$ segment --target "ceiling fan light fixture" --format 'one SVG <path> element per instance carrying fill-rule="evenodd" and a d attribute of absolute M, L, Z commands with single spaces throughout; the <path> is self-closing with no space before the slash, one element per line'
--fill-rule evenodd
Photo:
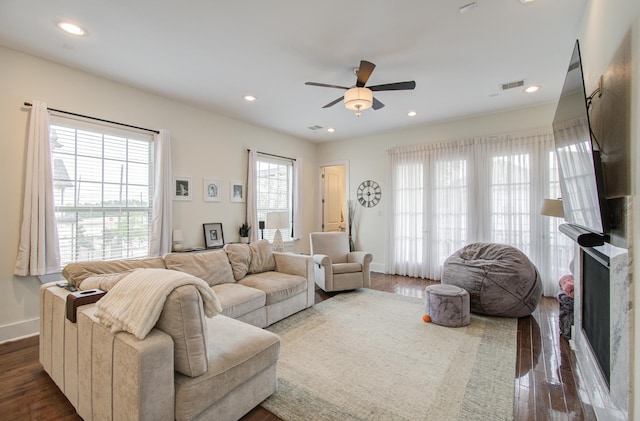
<path fill-rule="evenodd" d="M 361 112 L 372 107 L 373 101 L 373 94 L 371 90 L 367 88 L 361 87 L 354 87 L 346 91 L 344 97 L 344 105 L 348 110 L 355 111 L 358 117 L 361 113 Z"/>

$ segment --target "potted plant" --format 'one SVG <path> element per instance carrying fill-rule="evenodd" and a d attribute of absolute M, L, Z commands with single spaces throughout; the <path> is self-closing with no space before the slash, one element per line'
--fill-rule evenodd
<path fill-rule="evenodd" d="M 249 243 L 249 236 L 251 228 L 248 224 L 247 222 L 246 222 L 241 225 L 239 229 L 240 241 L 242 243 Z"/>

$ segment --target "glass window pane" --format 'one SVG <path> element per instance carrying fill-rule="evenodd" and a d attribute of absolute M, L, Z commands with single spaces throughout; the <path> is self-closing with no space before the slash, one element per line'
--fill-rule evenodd
<path fill-rule="evenodd" d="M 99 128 L 95 130 L 74 128 L 71 120 L 68 125 L 51 124 L 52 161 L 54 172 L 54 197 L 62 266 L 73 261 L 143 257 L 148 255 L 152 201 L 153 143 L 151 137 L 134 133 L 129 137 L 100 132 Z"/>

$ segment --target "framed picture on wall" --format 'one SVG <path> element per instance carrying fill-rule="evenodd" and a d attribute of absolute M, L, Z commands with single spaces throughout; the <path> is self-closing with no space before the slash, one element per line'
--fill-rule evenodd
<path fill-rule="evenodd" d="M 221 187 L 220 180 L 214 179 L 204 179 L 204 202 L 217 202 L 221 201 Z"/>
<path fill-rule="evenodd" d="M 239 181 L 231 181 L 230 192 L 230 202 L 245 202 L 245 191 L 244 184 Z"/>
<path fill-rule="evenodd" d="M 204 223 L 203 226 L 204 235 L 205 243 L 205 247 L 208 249 L 216 248 L 220 248 L 224 246 L 223 232 L 221 223 Z"/>
<path fill-rule="evenodd" d="M 191 186 L 191 177 L 175 176 L 173 178 L 173 199 L 176 200 L 190 201 L 192 197 Z"/>

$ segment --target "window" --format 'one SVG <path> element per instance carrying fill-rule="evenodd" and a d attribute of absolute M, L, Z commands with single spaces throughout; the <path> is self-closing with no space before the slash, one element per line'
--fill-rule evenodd
<path fill-rule="evenodd" d="M 294 240 L 293 226 L 292 222 L 294 217 L 293 212 L 293 206 L 294 200 L 293 193 L 294 189 L 293 182 L 293 161 L 258 153 L 257 158 L 256 179 L 256 191 L 257 201 L 256 208 L 258 221 L 267 221 L 267 214 L 274 212 L 288 212 L 288 227 L 280 230 L 284 242 Z M 276 229 L 264 229 L 262 234 L 259 229 L 256 233 L 259 240 L 264 232 L 264 238 L 272 242 Z"/>
<path fill-rule="evenodd" d="M 153 187 L 153 140 L 151 136 L 131 131 L 55 117 L 50 125 L 50 135 L 52 150 L 55 213 L 59 238 L 60 257 L 62 266 L 72 262 L 98 259 L 105 260 L 148 256 L 149 248 Z"/>
<path fill-rule="evenodd" d="M 540 206 L 544 198 L 559 197 L 558 174 L 552 135 L 549 129 L 521 134 L 509 134 L 487 138 L 476 138 L 450 142 L 393 148 L 388 153 L 390 169 L 392 218 L 387 271 L 391 273 L 440 280 L 443 263 L 453 252 L 472 242 L 492 242 L 509 244 L 523 251 L 537 267 L 541 274 L 546 295 L 555 295 L 558 289 L 557 279 L 568 271 L 568 264 L 571 259 L 571 245 L 569 240 L 559 233 L 557 226 L 563 219 L 539 215 Z"/>
<path fill-rule="evenodd" d="M 530 158 L 528 154 L 515 154 L 492 157 L 490 191 L 492 203 L 491 208 L 491 242 L 514 245 L 527 255 L 531 255 L 531 217 Z"/>

